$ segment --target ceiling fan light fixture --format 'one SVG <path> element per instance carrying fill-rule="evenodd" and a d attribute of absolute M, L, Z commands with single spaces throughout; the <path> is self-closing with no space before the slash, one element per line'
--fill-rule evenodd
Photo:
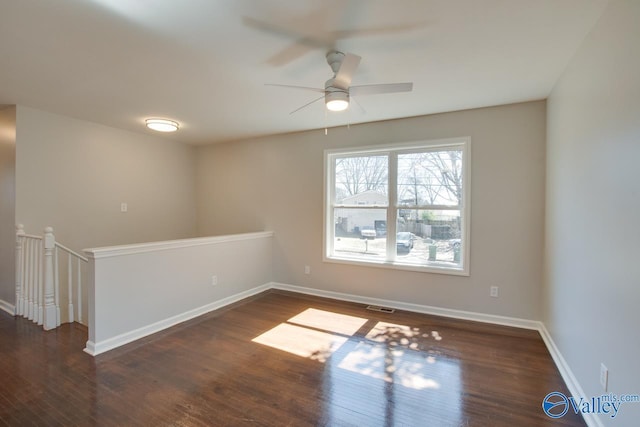
<path fill-rule="evenodd" d="M 145 120 L 147 128 L 157 131 L 162 132 L 176 132 L 179 128 L 179 123 L 175 121 L 166 119 L 150 118 Z"/>
<path fill-rule="evenodd" d="M 339 91 L 334 91 L 332 92 L 327 92 L 325 96 L 325 105 L 328 110 L 337 112 L 346 110 L 349 106 L 349 97 L 347 92 Z"/>
<path fill-rule="evenodd" d="M 326 103 L 326 106 L 328 110 L 337 112 L 346 110 L 350 104 L 346 101 L 342 100 L 331 100 Z"/>

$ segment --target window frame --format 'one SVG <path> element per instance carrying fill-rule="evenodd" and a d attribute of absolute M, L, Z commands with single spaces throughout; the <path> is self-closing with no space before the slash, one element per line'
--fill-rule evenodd
<path fill-rule="evenodd" d="M 470 210 L 471 140 L 469 136 L 452 138 L 409 142 L 324 150 L 323 235 L 323 262 L 413 271 L 453 275 L 469 276 L 470 256 Z M 426 151 L 444 151 L 448 148 L 462 149 L 462 199 L 460 208 L 461 220 L 461 261 L 458 267 L 436 261 L 421 265 L 398 262 L 396 258 L 396 235 L 398 211 L 402 208 L 397 199 L 397 178 L 398 155 Z M 335 159 L 342 157 L 363 156 L 369 155 L 388 155 L 387 205 L 366 206 L 367 208 L 386 209 L 386 257 L 384 261 L 377 261 L 335 256 L 333 250 L 335 232 L 334 209 L 348 206 L 334 204 L 335 196 Z M 359 208 L 356 204 L 353 208 Z"/>

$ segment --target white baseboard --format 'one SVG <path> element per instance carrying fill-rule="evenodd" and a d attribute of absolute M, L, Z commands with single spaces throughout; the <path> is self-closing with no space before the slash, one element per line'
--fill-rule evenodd
<path fill-rule="evenodd" d="M 13 316 L 15 315 L 15 306 L 3 300 L 0 300 L 0 310 L 4 311 Z"/>
<path fill-rule="evenodd" d="M 586 397 L 584 392 L 577 379 L 570 368 L 568 364 L 560 352 L 544 324 L 540 321 L 540 327 L 539 332 L 566 385 L 571 395 L 577 397 Z M 584 413 L 582 415 L 586 423 L 590 427 L 604 427 L 604 426 L 596 414 Z"/>
<path fill-rule="evenodd" d="M 270 289 L 271 284 L 265 284 L 239 293 L 188 311 L 151 324 L 119 335 L 96 343 L 92 341 L 87 341 L 84 351 L 93 356 L 97 355 L 166 329 L 186 321 L 218 309 L 228 305 Z"/>
<path fill-rule="evenodd" d="M 585 396 L 579 383 L 542 322 L 538 321 L 437 307 L 369 297 L 279 283 L 271 282 L 208 304 L 138 329 L 125 333 L 98 343 L 87 341 L 84 351 L 93 356 L 97 355 L 207 313 L 270 289 L 275 289 L 351 302 L 384 306 L 407 311 L 453 318 L 507 326 L 539 331 L 542 338 L 571 394 L 575 396 Z M 589 427 L 604 427 L 595 414 L 582 414 L 585 421 Z M 13 307 L 0 299 L 0 308 L 12 314 Z"/>
<path fill-rule="evenodd" d="M 93 356 L 100 354 L 186 321 L 270 289 L 277 289 L 322 297 L 367 304 L 380 305 L 408 311 L 454 318 L 516 327 L 521 328 L 539 330 L 539 322 L 529 320 L 436 307 L 375 298 L 365 297 L 355 295 L 271 282 L 208 304 L 137 329 L 119 335 L 99 342 L 87 341 L 84 351 Z"/>
<path fill-rule="evenodd" d="M 540 330 L 540 322 L 532 320 L 487 314 L 416 304 L 397 301 L 366 297 L 356 295 L 304 287 L 280 283 L 271 282 L 271 288 L 311 295 L 365 304 L 379 305 L 402 310 L 453 318 L 502 325 L 534 330 Z"/>

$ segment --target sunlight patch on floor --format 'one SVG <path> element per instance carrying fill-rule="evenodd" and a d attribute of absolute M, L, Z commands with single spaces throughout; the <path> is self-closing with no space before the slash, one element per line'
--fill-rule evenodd
<path fill-rule="evenodd" d="M 287 320 L 291 323 L 313 328 L 320 329 L 344 335 L 354 335 L 369 319 L 341 314 L 331 312 L 312 308 L 310 308 Z"/>
<path fill-rule="evenodd" d="M 423 332 L 418 328 L 387 322 L 377 322 L 368 332 L 364 338 L 359 338 L 349 346 L 353 348 L 349 353 L 344 352 L 332 363 L 338 368 L 416 390 L 440 389 L 441 385 L 434 377 L 437 373 L 437 359 L 431 350 L 425 355 L 425 340 L 441 340 L 442 338 L 437 331 Z M 366 324 L 369 319 L 321 310 L 313 308 L 308 308 L 284 322 L 256 337 L 251 341 L 296 355 L 318 361 L 325 362 Z"/>
<path fill-rule="evenodd" d="M 286 323 L 282 323 L 275 327 L 255 338 L 251 341 L 268 346 L 300 356 L 323 362 L 327 360 L 329 356 L 348 340 L 348 337 L 336 335 Z"/>
<path fill-rule="evenodd" d="M 418 328 L 414 328 L 404 325 L 396 324 L 385 322 L 379 322 L 367 333 L 366 338 L 377 342 L 386 343 L 391 343 L 397 345 L 407 345 L 410 338 L 417 337 L 419 336 L 420 332 Z"/>
<path fill-rule="evenodd" d="M 388 348 L 378 345 L 367 343 L 359 343 L 341 362 L 338 367 L 343 369 L 417 390 L 428 389 L 440 389 L 440 384 L 430 377 L 427 367 L 429 364 L 421 353 L 401 348 Z"/>

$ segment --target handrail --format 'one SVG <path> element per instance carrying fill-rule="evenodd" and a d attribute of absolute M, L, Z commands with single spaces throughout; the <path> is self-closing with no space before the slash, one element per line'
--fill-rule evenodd
<path fill-rule="evenodd" d="M 55 245 L 59 248 L 72 255 L 80 259 L 86 263 L 88 263 L 88 259 L 87 258 L 72 250 L 62 244 L 58 242 L 55 242 Z"/>
<path fill-rule="evenodd" d="M 44 238 L 41 236 L 26 234 L 20 234 L 19 236 L 21 237 L 34 239 L 41 240 Z"/>

